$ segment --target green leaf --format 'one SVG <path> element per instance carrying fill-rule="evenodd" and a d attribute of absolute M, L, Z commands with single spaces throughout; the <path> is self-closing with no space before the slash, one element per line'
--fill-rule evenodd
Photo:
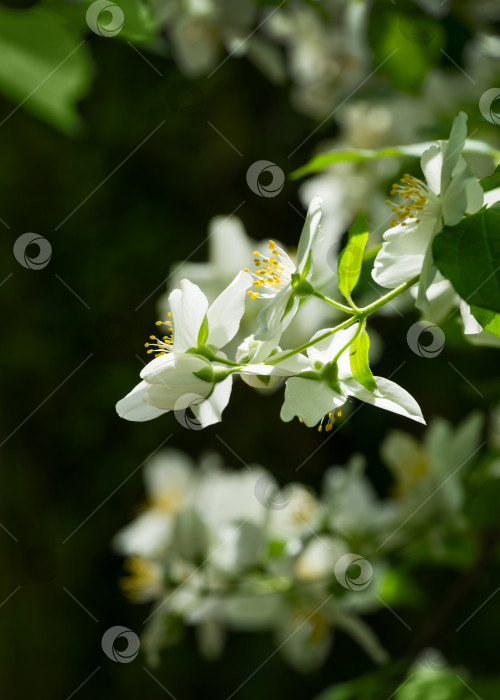
<path fill-rule="evenodd" d="M 348 241 L 345 247 L 339 255 L 338 265 L 339 289 L 344 296 L 349 300 L 351 292 L 355 287 L 359 279 L 362 264 L 365 245 L 369 235 L 368 226 L 368 222 L 364 213 L 361 210 L 349 231 Z"/>
<path fill-rule="evenodd" d="M 460 296 L 473 306 L 500 313 L 500 208 L 496 205 L 487 209 L 483 209 L 475 214 L 467 217 L 454 227 L 446 227 L 434 238 L 433 249 L 434 261 L 437 268 L 451 283 Z"/>
<path fill-rule="evenodd" d="M 500 165 L 498 165 L 493 173 L 489 176 L 483 177 L 479 182 L 485 192 L 487 192 L 499 187 L 500 187 Z"/>
<path fill-rule="evenodd" d="M 472 314 L 483 328 L 483 330 L 496 335 L 500 337 L 500 314 L 492 311 L 475 306 L 471 306 L 471 312 Z"/>
<path fill-rule="evenodd" d="M 424 152 L 436 142 L 424 142 L 403 146 L 394 146 L 375 150 L 361 149 L 348 149 L 325 152 L 314 157 L 307 163 L 290 174 L 290 179 L 294 180 L 319 171 L 340 162 L 363 162 L 396 156 L 420 158 Z M 500 157 L 500 152 L 487 144 L 477 140 L 467 139 L 463 153 L 476 153 L 488 155 L 494 157 Z"/>
<path fill-rule="evenodd" d="M 16 10 L 0 7 L 0 88 L 5 95 L 37 116 L 65 132 L 73 133 L 82 125 L 77 109 L 77 103 L 88 91 L 91 75 L 91 64 L 88 52 L 81 37 L 70 29 L 65 19 L 47 8 L 37 6 L 28 9 Z"/>
<path fill-rule="evenodd" d="M 205 344 L 208 337 L 208 323 L 207 316 L 205 315 L 198 334 L 197 343 L 198 347 L 203 347 Z"/>
<path fill-rule="evenodd" d="M 350 347 L 349 354 L 351 370 L 354 377 L 361 385 L 371 392 L 377 391 L 377 385 L 369 366 L 369 347 L 370 343 L 368 333 L 364 331 L 356 337 Z"/>
<path fill-rule="evenodd" d="M 417 94 L 429 70 L 438 63 L 441 57 L 440 50 L 445 47 L 446 36 L 442 25 L 438 19 L 429 15 L 411 2 L 391 4 L 383 0 L 376 0 L 371 7 L 368 28 L 368 41 L 373 52 L 373 67 L 388 79 L 396 89 Z"/>

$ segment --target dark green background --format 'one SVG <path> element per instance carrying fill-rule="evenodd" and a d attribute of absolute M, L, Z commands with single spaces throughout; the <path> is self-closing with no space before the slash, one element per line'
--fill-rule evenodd
<path fill-rule="evenodd" d="M 390 480 L 378 459 L 378 445 L 387 431 L 395 427 L 421 434 L 421 428 L 391 414 L 366 406 L 329 440 L 315 431 L 279 422 L 280 393 L 264 400 L 238 383 L 222 424 L 198 433 L 189 432 L 168 416 L 140 425 L 118 419 L 113 404 L 136 384 L 145 339 L 152 331 L 161 285 L 145 304 L 141 302 L 166 278 L 171 263 L 187 257 L 205 238 L 210 217 L 231 212 L 245 199 L 239 214 L 253 238 L 273 236 L 294 245 L 302 223 L 288 202 L 299 208 L 296 183 L 288 182 L 277 198 L 259 198 L 246 187 L 245 170 L 256 160 L 269 159 L 288 172 L 308 159 L 315 137 L 289 161 L 286 156 L 316 125 L 291 109 L 287 86 L 276 88 L 244 60 L 230 60 L 209 80 L 187 81 L 168 58 L 148 56 L 165 76 L 161 79 L 125 42 L 88 35 L 86 49 L 93 54 L 96 74 L 91 94 L 79 105 L 86 129 L 80 137 L 68 138 L 20 108 L 0 129 L 0 216 L 8 226 L 1 226 L 0 282 L 11 274 L 0 289 L 2 366 L 0 437 L 2 523 L 18 541 L 1 531 L 0 601 L 21 587 L 0 609 L 2 696 L 8 698 L 66 699 L 98 666 L 102 667 L 74 697 L 163 698 L 167 694 L 145 673 L 142 655 L 130 664 L 115 664 L 102 654 L 100 636 L 111 625 L 125 625 L 139 633 L 150 608 L 127 604 L 118 587 L 122 561 L 110 551 L 111 536 L 132 517 L 143 492 L 139 465 L 172 433 L 169 443 L 196 456 L 207 448 L 221 451 L 230 466 L 240 467 L 218 436 L 249 462 L 259 462 L 284 482 L 298 479 L 318 487 L 325 468 L 359 450 L 369 457 L 369 472 L 382 492 Z M 388 375 L 404 362 L 394 378 L 417 398 L 426 416 L 443 415 L 456 423 L 474 407 L 484 407 L 498 398 L 498 363 L 496 351 L 465 346 L 453 321 L 445 329 L 448 342 L 442 354 L 434 360 L 416 357 L 405 344 L 406 331 L 417 316 L 378 318 L 375 323 L 387 346 L 375 374 Z M 215 664 L 200 660 L 190 631 L 183 643 L 167 652 L 155 675 L 178 700 L 203 697 L 226 698 L 274 651 L 267 635 L 230 635 L 223 659 Z M 329 684 L 371 669 L 370 663 L 350 639 L 338 633 L 328 665 L 312 678 L 298 675 L 275 654 L 235 697 L 312 697 Z M 497 670 L 496 626 L 490 615 L 478 615 L 461 637 L 452 631 L 494 588 L 494 573 L 485 573 L 439 643 L 452 662 L 467 665 L 474 673 L 491 674 Z M 419 577 L 425 594 L 419 608 L 404 610 L 411 634 L 386 610 L 370 619 L 386 647 L 397 656 L 407 649 L 436 613 L 458 573 L 428 568 Z M 22 268 L 11 253 L 15 238 L 30 230 L 48 238 L 54 250 L 49 266 L 39 271 Z M 458 59 L 469 29 L 459 3 L 453 22 L 446 26 L 449 48 Z M 164 120 L 164 125 L 57 230 L 58 225 Z M 451 361 L 485 395 L 485 401 L 449 367 Z M 243 154 L 241 158 L 207 124 L 215 125 Z M 13 109 L 13 102 L 0 98 L 1 119 Z M 297 475 L 294 469 L 318 446 L 322 447 Z M 90 359 L 51 396 L 57 386 L 91 353 Z M 328 121 L 316 136 L 335 134 L 335 124 Z M 62 541 L 97 508 L 96 512 L 64 545 Z M 63 588 L 78 598 L 98 621 L 82 610 Z M 191 260 L 205 260 L 206 249 L 203 245 Z M 445 137 L 449 125 L 436 125 L 436 132 Z M 57 275 L 83 299 L 87 308 L 63 284 Z"/>

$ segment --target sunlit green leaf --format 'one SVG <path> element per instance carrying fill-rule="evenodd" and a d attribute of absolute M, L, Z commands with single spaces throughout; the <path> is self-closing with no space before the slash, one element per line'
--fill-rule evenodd
<path fill-rule="evenodd" d="M 375 150 L 361 149 L 345 149 L 326 152 L 313 157 L 310 161 L 290 174 L 290 179 L 297 179 L 324 169 L 339 162 L 362 162 L 396 156 L 420 158 L 425 151 L 435 142 L 423 142 L 404 146 L 393 146 Z M 464 153 L 475 153 L 488 155 L 496 158 L 500 157 L 500 152 L 487 144 L 477 140 L 469 139 L 465 142 Z"/>
<path fill-rule="evenodd" d="M 349 230 L 349 235 L 347 243 L 345 247 L 339 255 L 338 265 L 339 289 L 348 300 L 352 291 L 355 287 L 359 279 L 363 260 L 364 249 L 369 235 L 368 222 L 364 213 L 360 211 L 356 219 Z"/>
<path fill-rule="evenodd" d="M 476 319 L 485 331 L 492 333 L 500 337 L 500 314 L 492 311 L 475 306 L 471 306 L 471 313 Z"/>
<path fill-rule="evenodd" d="M 446 227 L 436 237 L 433 244 L 433 253 L 436 266 L 445 277 L 450 280 L 458 294 L 470 304 L 492 311 L 500 313 L 500 207 L 495 206 L 482 210 L 471 216 L 467 217 L 454 227 Z"/>

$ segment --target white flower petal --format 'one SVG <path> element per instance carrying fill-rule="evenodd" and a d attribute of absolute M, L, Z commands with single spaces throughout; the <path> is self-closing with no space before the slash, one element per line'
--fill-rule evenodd
<path fill-rule="evenodd" d="M 283 316 L 291 294 L 291 288 L 287 286 L 280 291 L 275 297 L 262 308 L 258 315 L 259 328 L 255 335 L 255 339 L 266 341 L 274 341 L 277 345 L 282 334 L 294 317 L 298 309 L 299 301 L 297 297 L 293 300 L 293 305 L 284 318 Z"/>
<path fill-rule="evenodd" d="M 395 288 L 420 272 L 422 267 L 425 253 L 433 236 L 436 222 L 430 219 L 417 224 L 410 219 L 405 226 L 397 226 L 385 232 L 383 245 L 374 262 L 374 268 L 372 272 L 372 277 L 380 286 L 388 288 Z"/>
<path fill-rule="evenodd" d="M 450 184 L 452 178 L 456 173 L 457 166 L 460 167 L 461 155 L 464 147 L 467 134 L 467 115 L 463 112 L 461 112 L 454 118 L 449 139 L 443 146 L 443 164 L 441 174 L 441 193 L 444 193 Z"/>
<path fill-rule="evenodd" d="M 204 401 L 198 405 L 192 407 L 193 412 L 204 428 L 222 420 L 222 412 L 229 402 L 232 386 L 232 376 L 229 376 L 221 382 L 217 383 L 211 395 Z"/>
<path fill-rule="evenodd" d="M 140 377 L 150 384 L 177 385 L 184 384 L 188 385 L 201 381 L 192 373 L 211 367 L 210 363 L 205 359 L 197 355 L 184 353 L 168 353 L 154 359 L 141 370 Z"/>
<path fill-rule="evenodd" d="M 215 216 L 209 223 L 208 232 L 209 260 L 215 265 L 218 270 L 226 270 L 228 265 L 231 267 L 232 274 L 236 274 L 246 263 L 251 256 L 253 248 L 241 220 L 236 216 Z"/>
<path fill-rule="evenodd" d="M 482 327 L 472 314 L 470 307 L 465 300 L 461 299 L 460 302 L 460 310 L 464 326 L 464 333 L 467 335 L 475 335 L 484 332 Z"/>
<path fill-rule="evenodd" d="M 174 497 L 178 497 L 178 506 L 183 505 L 193 482 L 193 463 L 186 453 L 173 448 L 169 448 L 159 452 L 148 460 L 144 468 L 143 475 L 146 490 L 152 502 L 159 498 L 163 501 L 163 495 L 167 496 L 169 500 L 169 505 L 174 506 Z"/>
<path fill-rule="evenodd" d="M 244 271 L 240 271 L 228 287 L 220 294 L 209 308 L 207 313 L 208 327 L 208 333 L 207 344 L 212 344 L 219 348 L 224 347 L 237 333 L 245 308 L 246 293 L 252 284 L 252 279 L 250 275 Z"/>
<path fill-rule="evenodd" d="M 353 337 L 358 327 L 358 323 L 353 323 L 353 325 L 345 329 L 339 331 L 328 337 L 324 340 L 313 345 L 306 350 L 309 358 L 313 364 L 318 361 L 324 364 L 332 360 L 335 356 Z M 319 331 L 313 335 L 312 340 L 333 329 L 326 328 Z"/>
<path fill-rule="evenodd" d="M 165 413 L 165 410 L 153 407 L 146 402 L 146 396 L 148 388 L 148 384 L 143 380 L 128 394 L 116 404 L 116 411 L 120 417 L 132 421 L 142 422 L 153 419 Z"/>
<path fill-rule="evenodd" d="M 335 392 L 323 381 L 293 377 L 287 380 L 285 391 L 285 399 L 281 411 L 281 419 L 285 422 L 291 421 L 296 416 L 301 419 L 309 427 L 316 425 L 323 417 L 335 408 L 343 405 L 346 397 Z"/>
<path fill-rule="evenodd" d="M 321 234 L 320 227 L 322 212 L 321 208 L 322 200 L 319 196 L 315 196 L 311 202 L 307 213 L 305 223 L 299 241 L 297 253 L 297 270 L 301 274 L 308 259 L 312 249 Z"/>
<path fill-rule="evenodd" d="M 116 534 L 112 543 L 116 552 L 128 557 L 139 556 L 150 558 L 156 556 L 164 550 L 168 544 L 172 529 L 172 519 L 167 515 L 155 509 L 149 509 Z"/>
<path fill-rule="evenodd" d="M 435 194 L 439 195 L 441 191 L 441 176 L 443 164 L 443 153 L 440 145 L 434 144 L 423 153 L 421 160 L 421 166 L 430 190 Z"/>
<path fill-rule="evenodd" d="M 394 382 L 382 377 L 375 377 L 379 391 L 385 396 L 381 399 L 360 385 L 353 379 L 342 383 L 342 387 L 348 395 L 353 396 L 363 401 L 371 404 L 375 406 L 407 417 L 421 423 L 425 423 L 420 407 L 413 397 L 404 389 Z"/>
<path fill-rule="evenodd" d="M 425 254 L 423 261 L 420 275 L 416 305 L 418 309 L 423 310 L 427 308 L 429 304 L 429 301 L 427 297 L 427 290 L 432 284 L 437 273 L 437 269 L 434 265 L 432 247 L 430 245 Z"/>
<path fill-rule="evenodd" d="M 208 302 L 205 296 L 198 286 L 185 279 L 180 281 L 180 289 L 176 289 L 172 291 L 169 297 L 169 303 L 173 319 L 174 341 L 173 347 L 175 352 L 180 353 L 184 352 L 193 347 L 197 347 L 198 334 L 208 308 Z"/>

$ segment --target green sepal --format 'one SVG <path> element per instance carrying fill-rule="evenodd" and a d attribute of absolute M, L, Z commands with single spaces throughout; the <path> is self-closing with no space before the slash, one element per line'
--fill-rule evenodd
<path fill-rule="evenodd" d="M 200 347 L 204 346 L 208 337 L 208 322 L 207 315 L 205 315 L 202 324 L 201 324 L 197 340 L 197 345 Z"/>
<path fill-rule="evenodd" d="M 338 366 L 337 362 L 333 361 L 324 365 L 321 371 L 321 379 L 326 382 L 331 389 L 337 393 L 342 394 L 342 392 L 338 378 Z"/>
<path fill-rule="evenodd" d="M 291 285 L 295 295 L 297 296 L 304 297 L 310 296 L 314 294 L 314 289 L 312 285 L 306 280 L 297 273 L 292 273 L 292 281 Z"/>
<path fill-rule="evenodd" d="M 196 372 L 193 372 L 193 375 L 205 382 L 212 383 L 214 382 L 215 374 L 214 368 L 210 365 L 206 365 L 208 366 L 201 369 Z"/>
<path fill-rule="evenodd" d="M 362 386 L 372 393 L 376 393 L 378 388 L 374 377 L 369 366 L 369 349 L 370 343 L 368 333 L 364 330 L 360 334 L 355 337 L 350 347 L 349 352 L 350 365 L 353 376 Z"/>

